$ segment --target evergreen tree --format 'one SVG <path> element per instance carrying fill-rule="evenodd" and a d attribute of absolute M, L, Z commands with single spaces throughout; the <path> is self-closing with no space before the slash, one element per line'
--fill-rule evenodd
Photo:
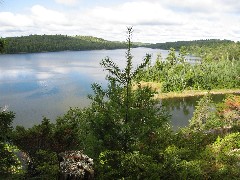
<path fill-rule="evenodd" d="M 0 53 L 2 53 L 4 49 L 4 42 L 0 37 Z"/>
<path fill-rule="evenodd" d="M 19 167 L 19 162 L 14 152 L 15 147 L 10 144 L 11 140 L 10 137 L 13 129 L 12 124 L 13 118 L 14 120 L 15 115 L 13 112 L 9 111 L 8 112 L 6 107 L 2 108 L 0 108 L 0 179 L 4 178 L 5 180 L 5 176 L 15 173 L 19 170 L 20 166 Z"/>
<path fill-rule="evenodd" d="M 194 112 L 192 119 L 190 121 L 189 125 L 190 129 L 197 131 L 204 130 L 205 128 L 206 123 L 212 119 L 214 115 L 213 109 L 214 109 L 213 103 L 211 98 L 209 94 L 207 95 L 206 95 L 198 101 L 198 105 L 196 106 L 196 110 Z"/>
<path fill-rule="evenodd" d="M 140 82 L 137 89 L 133 89 L 133 80 L 138 73 L 144 68 L 145 68 L 150 60 L 151 56 L 147 54 L 142 64 L 134 70 L 132 64 L 133 57 L 131 53 L 131 48 L 132 28 L 128 28 L 128 36 L 127 40 L 128 48 L 126 54 L 126 67 L 122 70 L 108 57 L 103 60 L 101 64 L 109 73 L 107 77 L 108 82 L 108 87 L 105 91 L 99 84 L 93 84 L 92 86 L 95 96 L 89 96 L 92 101 L 92 110 L 90 119 L 93 130 L 97 138 L 102 144 L 103 150 L 122 150 L 125 152 L 131 151 L 140 144 L 149 140 L 151 134 L 154 134 L 167 120 L 167 116 L 163 114 L 163 113 L 158 105 L 159 102 L 153 98 L 155 92 L 149 87 L 141 87 Z"/>

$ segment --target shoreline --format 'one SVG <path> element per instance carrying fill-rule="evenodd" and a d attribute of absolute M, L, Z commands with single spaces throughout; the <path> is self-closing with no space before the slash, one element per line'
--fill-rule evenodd
<path fill-rule="evenodd" d="M 211 94 L 240 94 L 240 89 L 214 89 L 210 91 L 206 90 L 186 90 L 182 92 L 173 92 L 163 93 L 159 93 L 155 95 L 155 98 L 160 99 L 178 98 L 190 97 L 195 96 L 202 96 L 208 94 L 208 91 Z"/>
<path fill-rule="evenodd" d="M 127 49 L 125 48 L 118 48 L 110 49 L 106 48 L 108 49 L 104 48 L 100 48 L 98 49 L 89 49 L 73 50 L 67 50 L 51 51 L 45 51 L 29 52 L 24 52 L 8 53 L 0 53 L 0 57 L 2 55 L 14 55 L 29 54 L 35 54 L 48 53 L 52 53 L 67 52 L 72 52 L 81 51 L 79 52 L 84 51 L 88 51 L 103 50 L 114 50 L 123 49 Z"/>

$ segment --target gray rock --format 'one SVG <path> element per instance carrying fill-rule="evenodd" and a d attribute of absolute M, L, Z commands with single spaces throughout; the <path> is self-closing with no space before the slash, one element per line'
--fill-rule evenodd
<path fill-rule="evenodd" d="M 93 159 L 89 158 L 87 155 L 83 154 L 83 151 L 66 151 L 58 154 L 59 166 L 60 171 L 58 179 L 61 180 L 74 180 L 89 179 L 89 180 L 94 178 L 93 161 Z"/>

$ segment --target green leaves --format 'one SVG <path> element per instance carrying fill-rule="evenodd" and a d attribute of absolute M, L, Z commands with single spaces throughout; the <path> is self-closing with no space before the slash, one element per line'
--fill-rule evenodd
<path fill-rule="evenodd" d="M 138 82 L 141 81 L 145 81 L 147 82 L 152 81 L 162 83 L 161 92 L 172 92 L 188 90 L 203 90 L 222 89 L 226 89 L 239 88 L 240 86 L 239 74 L 240 74 L 240 60 L 229 60 L 229 58 L 220 58 L 217 62 L 211 54 L 211 48 L 205 48 L 202 53 L 207 53 L 205 54 L 209 56 L 207 61 L 204 57 L 200 63 L 191 64 L 188 62 L 186 62 L 186 57 L 187 53 L 186 48 L 182 47 L 177 57 L 173 48 L 171 48 L 165 62 L 159 59 L 162 59 L 159 56 L 158 58 L 153 66 L 148 66 L 140 70 L 134 80 Z M 220 51 L 214 50 L 214 53 L 223 53 Z M 228 46 L 224 47 L 228 49 Z M 238 49 L 238 46 L 234 47 Z M 227 54 L 223 54 L 224 56 Z"/>
<path fill-rule="evenodd" d="M 26 52 L 24 53 L 41 52 L 47 52 L 62 51 L 71 50 L 76 51 L 83 50 L 106 49 L 113 49 L 126 48 L 126 44 L 119 42 L 115 42 L 109 41 L 94 37 L 86 36 L 78 36 L 72 37 L 74 36 L 58 35 L 29 35 L 31 36 L 16 37 L 12 37 L 4 38 L 3 40 L 7 42 L 5 45 L 4 50 L 5 53 L 19 53 Z M 2 49 L 2 42 L 0 38 L 0 53 Z"/>
<path fill-rule="evenodd" d="M 159 179 L 160 176 L 162 171 L 161 166 L 160 164 L 159 164 L 150 156 L 142 154 L 138 151 L 135 151 L 127 153 L 122 151 L 109 151 L 109 150 L 101 153 L 99 157 L 100 165 L 99 163 L 98 169 L 100 170 L 101 174 L 99 174 L 98 178 L 101 179 L 150 179 L 154 180 L 155 179 Z"/>
<path fill-rule="evenodd" d="M 4 143 L 0 142 L 0 178 L 2 178 L 1 175 L 7 175 L 20 173 L 24 170 L 22 170 L 22 165 L 18 158 L 16 154 L 19 150 L 14 146 L 10 144 L 6 143 Z"/>
<path fill-rule="evenodd" d="M 211 167 L 205 167 L 211 169 L 212 176 L 214 178 L 224 177 L 226 179 L 238 179 L 236 178 L 240 176 L 239 166 L 240 154 L 240 134 L 238 133 L 234 133 L 227 135 L 223 138 L 217 138 L 217 139 L 214 143 L 207 146 L 205 153 L 206 159 L 209 163 L 207 164 L 211 164 Z"/>
<path fill-rule="evenodd" d="M 168 55 L 166 59 L 168 63 L 172 66 L 176 64 L 177 62 L 177 58 L 175 53 L 175 49 L 174 48 L 170 48 L 169 54 Z"/>
<path fill-rule="evenodd" d="M 6 106 L 5 108 L 0 108 L 0 177 L 1 179 L 1 175 L 6 175 L 18 173 L 22 170 L 21 164 L 18 159 L 18 158 L 15 153 L 17 152 L 17 148 L 11 144 L 10 145 L 12 138 L 11 140 L 13 128 L 12 125 L 13 120 L 15 117 L 15 113 L 12 112 L 7 110 Z"/>
<path fill-rule="evenodd" d="M 209 119 L 211 119 L 214 114 L 213 111 L 214 108 L 213 105 L 210 95 L 207 95 L 205 96 L 199 100 L 197 107 L 196 105 L 196 110 L 195 110 L 192 118 L 189 125 L 190 129 L 197 131 L 203 130 L 205 129 L 205 125 Z"/>
<path fill-rule="evenodd" d="M 13 129 L 12 124 L 13 120 L 15 117 L 15 113 L 11 112 L 13 111 L 2 110 L 0 107 L 0 142 L 5 142 L 10 139 L 9 138 L 9 137 Z"/>
<path fill-rule="evenodd" d="M 158 102 L 152 98 L 155 92 L 149 87 L 143 87 L 139 84 L 137 89 L 133 90 L 132 86 L 134 78 L 138 76 L 140 72 L 148 66 L 150 62 L 151 57 L 148 53 L 142 62 L 135 70 L 132 66 L 132 61 L 133 57 L 131 53 L 131 48 L 132 28 L 128 28 L 128 35 L 127 40 L 128 48 L 126 54 L 126 66 L 122 69 L 108 57 L 101 61 L 101 66 L 110 73 L 107 75 L 108 85 L 106 91 L 99 84 L 93 84 L 94 95 L 90 96 L 92 103 L 91 110 L 92 112 L 89 118 L 91 126 L 96 137 L 102 144 L 105 149 L 112 150 L 122 150 L 126 152 L 130 152 L 136 148 L 136 144 L 146 141 L 149 134 L 154 132 L 164 124 L 167 120 L 166 116 L 161 113 L 161 109 L 157 106 Z"/>
<path fill-rule="evenodd" d="M 117 64 L 112 61 L 109 57 L 106 57 L 105 59 L 101 61 L 100 65 L 104 67 L 104 69 L 108 71 L 110 73 L 107 77 L 108 80 L 113 80 L 112 77 L 113 74 L 116 77 L 113 79 L 119 83 L 125 83 L 124 74 L 124 72 L 123 74 Z"/>
<path fill-rule="evenodd" d="M 1 54 L 4 50 L 4 48 L 6 43 L 5 42 L 1 37 L 0 39 L 0 52 Z"/>

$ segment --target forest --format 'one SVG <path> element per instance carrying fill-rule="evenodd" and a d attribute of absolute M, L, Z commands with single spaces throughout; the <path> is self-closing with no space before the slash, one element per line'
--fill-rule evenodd
<path fill-rule="evenodd" d="M 103 39 L 90 36 L 78 36 L 56 35 L 31 35 L 29 36 L 16 37 L 12 37 L 2 38 L 2 41 L 6 42 L 5 43 L 5 47 L 3 53 L 9 54 L 24 53 L 29 53 L 48 52 L 65 51 L 69 50 L 74 51 L 86 50 L 109 49 L 117 49 L 126 48 L 126 47 L 125 43 L 108 41 Z"/>
<path fill-rule="evenodd" d="M 64 51 L 96 50 L 103 49 L 126 49 L 127 47 L 124 42 L 112 41 L 104 40 L 104 39 L 91 36 L 82 36 L 78 35 L 74 36 L 60 35 L 28 35 L 30 36 L 12 37 L 0 38 L 0 49 L 4 42 L 5 46 L 0 53 L 10 54 L 25 53 L 51 52 Z M 192 48 L 198 46 L 199 47 L 208 46 L 206 47 L 215 46 L 222 46 L 230 44 L 236 44 L 232 41 L 228 40 L 210 39 L 205 40 L 185 41 L 170 42 L 151 44 L 147 43 L 135 42 L 132 43 L 132 47 L 145 47 L 149 48 L 169 50 L 170 48 L 174 48 L 177 51 L 179 51 L 181 47 L 186 46 L 184 47 Z"/>
<path fill-rule="evenodd" d="M 176 53 L 174 48 L 170 48 L 169 53 L 165 60 L 163 60 L 161 54 L 158 55 L 157 60 L 153 63 L 149 62 L 147 66 L 139 72 L 135 79 L 146 82 L 158 83 L 158 92 L 168 92 L 177 91 L 181 92 L 185 90 L 203 90 L 226 89 L 236 89 L 240 87 L 240 44 L 238 43 L 229 42 L 224 44 L 218 44 L 203 45 L 201 44 L 187 47 L 183 45 L 180 49 L 178 53 Z M 189 53 L 201 58 L 201 61 L 189 62 L 186 55 L 189 55 Z"/>
<path fill-rule="evenodd" d="M 184 41 L 168 42 L 162 43 L 148 44 L 144 46 L 147 47 L 156 49 L 160 49 L 169 50 L 170 48 L 174 48 L 174 49 L 179 51 L 182 46 L 188 47 L 191 46 L 207 46 L 218 45 L 222 45 L 231 43 L 235 43 L 233 41 L 229 40 L 211 39 L 202 39 L 202 40 Z"/>
<path fill-rule="evenodd" d="M 83 164 L 73 167 L 82 169 L 76 173 L 68 174 L 71 178 L 88 179 L 93 179 L 93 177 L 85 175 L 94 171 L 94 179 L 210 179 L 240 179 L 240 98 L 239 94 L 228 95 L 221 103 L 213 103 L 210 93 L 212 89 L 231 88 L 239 89 L 240 61 L 239 44 L 230 42 L 225 44 L 197 45 L 181 48 L 177 55 L 172 47 L 165 61 L 159 55 L 155 63 L 151 63 L 151 55 L 147 54 L 137 68 L 133 68 L 131 51 L 132 45 L 132 28 L 128 28 L 126 59 L 126 66 L 122 69 L 108 57 L 101 61 L 101 66 L 109 72 L 106 78 L 108 82 L 107 88 L 103 88 L 99 83 L 92 84 L 93 94 L 88 97 L 91 101 L 90 106 L 82 109 L 78 108 L 72 108 L 62 116 L 57 118 L 55 123 L 44 117 L 41 124 L 28 128 L 20 126 L 13 128 L 12 123 L 16 114 L 3 107 L 0 112 L 0 132 L 0 179 L 56 179 L 59 175 L 59 156 L 62 152 L 82 150 L 88 160 Z M 157 93 L 188 90 L 189 89 L 209 90 L 209 93 L 199 100 L 195 111 L 187 127 L 173 131 L 169 122 L 170 115 L 155 96 Z M 202 58 L 200 62 L 191 64 L 184 58 L 187 53 L 195 54 Z M 154 89 L 150 86 L 146 86 L 141 82 L 153 82 L 160 83 L 160 90 Z"/>

